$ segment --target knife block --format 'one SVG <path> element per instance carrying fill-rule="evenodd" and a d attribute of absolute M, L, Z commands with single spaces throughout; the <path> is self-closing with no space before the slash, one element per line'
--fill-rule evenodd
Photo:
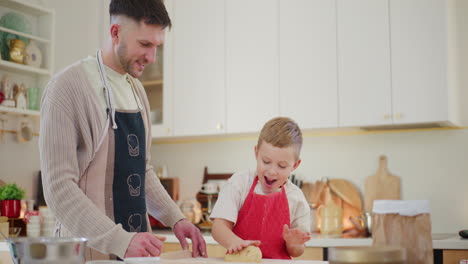
<path fill-rule="evenodd" d="M 164 188 L 168 193 L 171 198 L 175 201 L 178 201 L 179 199 L 179 178 L 161 178 L 160 181 Z"/>

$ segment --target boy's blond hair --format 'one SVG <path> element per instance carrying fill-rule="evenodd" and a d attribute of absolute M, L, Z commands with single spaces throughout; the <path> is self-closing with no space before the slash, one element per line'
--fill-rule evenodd
<path fill-rule="evenodd" d="M 268 121 L 263 127 L 260 133 L 257 145 L 259 149 L 263 141 L 264 142 L 269 143 L 275 147 L 282 148 L 293 146 L 296 148 L 296 159 L 299 159 L 299 156 L 303 141 L 302 137 L 302 133 L 297 123 L 291 119 L 287 117 L 277 117 Z"/>

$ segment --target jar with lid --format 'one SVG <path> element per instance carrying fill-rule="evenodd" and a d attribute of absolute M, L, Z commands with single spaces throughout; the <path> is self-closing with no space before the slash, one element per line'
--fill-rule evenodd
<path fill-rule="evenodd" d="M 342 214 L 343 216 L 342 208 L 336 204 L 331 198 L 330 188 L 327 188 L 325 194 L 325 204 L 319 207 L 320 223 L 320 233 L 323 235 L 341 235 L 343 230 L 343 223 Z"/>

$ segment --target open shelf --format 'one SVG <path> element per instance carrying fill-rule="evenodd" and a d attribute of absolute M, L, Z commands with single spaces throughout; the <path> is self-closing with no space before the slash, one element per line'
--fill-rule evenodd
<path fill-rule="evenodd" d="M 152 86 L 162 85 L 163 84 L 163 80 L 151 80 L 149 81 L 144 81 L 142 82 L 143 86 L 147 87 Z"/>
<path fill-rule="evenodd" d="M 5 32 L 7 32 L 13 34 L 30 39 L 30 40 L 34 40 L 42 43 L 46 43 L 46 44 L 50 43 L 50 40 L 33 35 L 21 32 L 3 27 L 0 26 L 0 31 Z"/>
<path fill-rule="evenodd" d="M 40 115 L 40 111 L 32 110 L 27 110 L 14 108 L 8 107 L 0 106 L 0 114 L 8 114 L 19 115 L 37 117 L 37 119 Z"/>
<path fill-rule="evenodd" d="M 3 60 L 0 60 L 0 70 L 5 71 L 7 71 L 22 74 L 26 73 L 29 74 L 34 74 L 38 75 L 51 76 L 51 72 L 49 70 L 41 68 L 38 68 L 22 64 L 12 62 Z"/>
<path fill-rule="evenodd" d="M 33 4 L 22 1 L 14 0 L 0 0 L 0 6 L 2 6 L 17 10 L 26 13 L 36 16 L 39 16 L 50 15 L 54 12 L 50 9 L 46 8 Z"/>

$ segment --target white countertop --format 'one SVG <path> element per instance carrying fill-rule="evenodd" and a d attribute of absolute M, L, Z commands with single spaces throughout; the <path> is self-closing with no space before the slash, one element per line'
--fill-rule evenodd
<path fill-rule="evenodd" d="M 306 243 L 306 247 L 325 247 L 348 246 L 368 246 L 372 244 L 372 238 L 325 238 L 318 236 L 314 235 L 311 240 Z M 455 249 L 468 250 L 468 239 L 464 239 L 460 238 L 457 234 L 433 234 L 433 249 Z M 153 233 L 160 235 L 166 236 L 166 243 L 179 243 L 172 231 L 167 230 L 158 230 Z M 204 238 L 207 244 L 216 245 L 218 244 L 213 238 L 210 233 L 203 233 Z M 0 242 L 0 251 L 9 251 L 9 248 L 7 242 Z"/>
<path fill-rule="evenodd" d="M 222 259 L 224 258 L 191 258 L 189 259 L 166 260 L 161 261 L 163 262 L 161 263 L 174 264 L 223 264 L 227 263 Z M 322 261 L 300 260 L 287 260 L 267 259 L 262 259 L 261 263 L 266 264 L 286 264 L 284 263 L 291 264 L 327 264 L 330 262 L 326 261 Z M 245 262 L 235 262 L 241 264 Z M 250 263 L 244 263 L 247 264 L 252 264 Z"/>
<path fill-rule="evenodd" d="M 319 235 L 313 235 L 311 240 L 306 243 L 306 247 L 326 247 L 349 246 L 368 246 L 372 245 L 372 238 L 332 238 L 322 237 Z M 461 249 L 468 250 L 468 239 L 463 239 L 457 234 L 433 234 L 433 249 Z M 172 231 L 166 230 L 157 230 L 153 233 L 160 235 L 166 236 L 166 243 L 179 243 L 178 239 L 175 236 Z M 204 232 L 203 235 L 206 243 L 214 245 L 218 244 L 213 238 L 210 233 Z"/>

